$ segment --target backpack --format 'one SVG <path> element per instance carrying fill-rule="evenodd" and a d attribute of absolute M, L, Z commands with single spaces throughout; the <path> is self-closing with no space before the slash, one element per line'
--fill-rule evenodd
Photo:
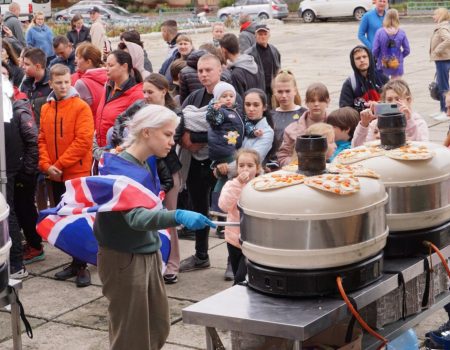
<path fill-rule="evenodd" d="M 398 50 L 397 45 L 395 39 L 398 33 L 398 31 L 393 37 L 389 36 L 388 37 L 387 48 L 388 56 L 383 57 L 382 60 L 382 64 L 383 68 L 396 69 L 399 67 L 400 63 L 398 58 L 396 54 Z"/>

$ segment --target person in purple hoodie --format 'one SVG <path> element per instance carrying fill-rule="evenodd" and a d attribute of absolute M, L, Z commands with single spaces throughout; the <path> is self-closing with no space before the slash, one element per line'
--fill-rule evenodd
<path fill-rule="evenodd" d="M 394 9 L 389 9 L 386 14 L 383 23 L 383 27 L 376 32 L 372 49 L 373 55 L 377 63 L 377 69 L 382 71 L 386 76 L 392 78 L 400 78 L 404 73 L 404 58 L 409 55 L 410 51 L 409 43 L 405 32 L 400 27 L 398 11 Z"/>

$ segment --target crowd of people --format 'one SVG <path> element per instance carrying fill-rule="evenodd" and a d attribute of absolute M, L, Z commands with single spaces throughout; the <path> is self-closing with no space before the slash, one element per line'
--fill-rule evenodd
<path fill-rule="evenodd" d="M 269 25 L 254 23 L 249 16 L 241 15 L 239 35 L 227 33 L 222 22 L 212 25 L 212 38 L 195 49 L 190 35 L 178 32 L 177 21 L 167 20 L 161 24 L 162 39 L 167 42 L 167 57 L 156 74 L 138 31 L 122 32 L 117 48 L 111 48 L 98 7 L 90 9 L 91 27 L 85 26 L 81 16 L 74 16 L 67 36 L 54 36 L 42 13 L 36 13 L 25 34 L 19 20 L 20 6 L 13 2 L 3 17 L 2 83 L 13 108 L 12 120 L 5 120 L 8 183 L 7 200 L 10 207 L 9 230 L 13 244 L 10 257 L 11 278 L 24 278 L 28 274 L 25 265 L 45 259 L 42 241 L 36 230 L 38 211 L 57 204 L 66 190 L 64 181 L 96 174 L 103 156 L 110 153 L 145 171 L 157 185 L 149 189 L 164 192 L 164 210 L 137 208 L 128 211 L 99 213 L 94 224 L 94 232 L 99 243 L 98 266 L 104 294 L 109 302 L 111 348 L 161 348 L 167 337 L 170 325 L 164 284 L 176 284 L 181 273 L 210 267 L 208 240 L 210 227 L 216 226 L 207 218 L 211 207 L 227 216 L 229 221 L 239 221 L 237 204 L 242 188 L 252 179 L 262 173 L 272 171 L 296 161 L 295 140 L 302 134 L 319 134 L 327 137 L 329 162 L 341 151 L 379 137 L 374 107 L 378 102 L 395 103 L 407 119 L 406 133 L 409 140 L 427 141 L 429 137 L 427 124 L 413 108 L 413 99 L 407 82 L 401 79 L 410 48 L 406 33 L 400 27 L 398 12 L 388 8 L 388 0 L 375 0 L 375 7 L 364 16 L 360 24 L 358 36 L 362 43 L 350 50 L 350 65 L 353 71 L 343 83 L 337 110 L 329 111 L 330 95 L 326 86 L 318 81 L 307 87 L 303 104 L 295 75 L 283 64 L 281 54 L 271 40 Z M 441 8 L 435 11 L 436 28 L 431 38 L 430 57 L 436 64 L 441 112 L 449 112 L 450 31 L 448 10 Z M 240 244 L 238 227 L 225 227 L 224 232 L 229 258 L 224 278 L 239 283 L 245 279 L 246 267 Z M 61 281 L 75 276 L 77 288 L 91 285 L 87 262 L 73 258 L 72 263 L 54 276 Z M 185 260 L 180 259 L 177 224 L 195 232 L 195 252 Z M 171 250 L 166 270 L 162 275 L 157 229 L 168 228 L 171 236 Z M 182 202 L 178 203 L 180 191 L 187 194 Z M 26 241 L 22 246 L 22 231 Z"/>

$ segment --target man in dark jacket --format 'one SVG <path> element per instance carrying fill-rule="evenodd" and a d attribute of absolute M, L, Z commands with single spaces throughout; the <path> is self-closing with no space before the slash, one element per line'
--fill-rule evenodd
<path fill-rule="evenodd" d="M 271 84 L 272 80 L 276 75 L 280 69 L 281 65 L 281 55 L 274 45 L 269 44 L 270 34 L 270 30 L 268 26 L 264 24 L 261 24 L 256 26 L 255 32 L 256 44 L 246 51 L 245 53 L 253 56 L 260 72 L 264 75 L 264 82 L 265 86 L 264 91 L 266 92 L 268 103 L 270 104 L 272 97 L 272 91 Z"/>
<path fill-rule="evenodd" d="M 222 39 L 219 41 L 222 53 L 225 59 L 231 62 L 228 67 L 230 69 L 232 82 L 237 94 L 244 98 L 244 93 L 251 88 L 255 88 L 264 89 L 264 76 L 259 70 L 257 65 L 253 57 L 247 54 L 240 54 L 238 38 L 233 34 L 229 33 L 224 35 Z"/>
<path fill-rule="evenodd" d="M 75 56 L 75 50 L 72 44 L 67 37 L 61 35 L 57 35 L 53 40 L 53 46 L 56 57 L 51 61 L 48 68 L 50 68 L 54 65 L 59 63 L 65 65 L 70 69 L 70 73 L 72 74 L 76 71 Z"/>
<path fill-rule="evenodd" d="M 346 79 L 342 87 L 339 102 L 339 107 L 350 107 L 354 108 L 360 112 L 367 107 L 367 103 L 371 101 L 379 101 L 382 88 L 388 80 L 386 76 L 377 70 L 370 50 L 364 46 L 358 45 L 350 51 L 350 60 L 353 71 L 351 75 Z"/>
<path fill-rule="evenodd" d="M 22 47 L 26 47 L 26 42 L 24 36 L 21 23 L 18 18 L 20 14 L 20 6 L 17 2 L 12 2 L 9 6 L 9 11 L 6 12 L 3 18 L 3 24 L 7 26 L 11 31 L 14 37 L 21 43 Z"/>
<path fill-rule="evenodd" d="M 178 23 L 174 20 L 165 20 L 161 25 L 161 34 L 163 39 L 167 42 L 168 48 L 167 58 L 171 57 L 176 48 L 176 42 L 177 38 L 180 33 L 178 33 L 177 24 Z"/>
<path fill-rule="evenodd" d="M 239 42 L 240 52 L 243 53 L 251 47 L 256 43 L 255 34 L 256 23 L 254 23 L 249 15 L 244 14 L 240 18 L 239 23 L 240 21 L 240 27 Z"/>

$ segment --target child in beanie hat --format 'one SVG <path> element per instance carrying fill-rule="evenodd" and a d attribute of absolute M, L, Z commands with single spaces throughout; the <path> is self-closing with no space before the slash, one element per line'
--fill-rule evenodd
<path fill-rule="evenodd" d="M 222 81 L 217 84 L 216 85 L 213 90 L 214 101 L 217 103 L 221 103 L 221 105 L 226 105 L 226 107 L 230 108 L 235 104 L 236 98 L 236 93 L 235 88 L 230 84 Z"/>

